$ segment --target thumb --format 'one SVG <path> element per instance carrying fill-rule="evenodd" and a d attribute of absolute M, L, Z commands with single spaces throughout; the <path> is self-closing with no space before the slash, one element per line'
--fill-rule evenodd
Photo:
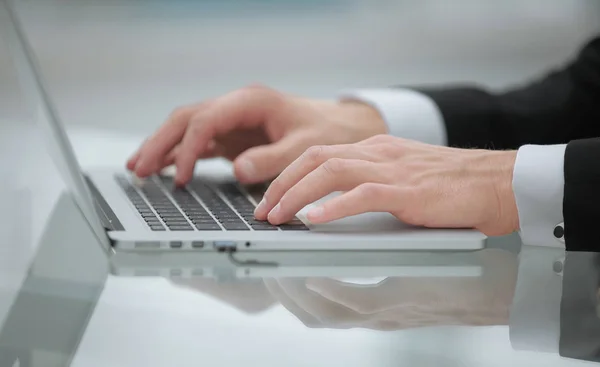
<path fill-rule="evenodd" d="M 244 184 L 251 184 L 260 183 L 271 179 L 275 177 L 306 150 L 308 143 L 301 134 L 291 134 L 275 142 L 250 148 L 238 156 L 234 163 L 234 171 L 237 179 Z"/>

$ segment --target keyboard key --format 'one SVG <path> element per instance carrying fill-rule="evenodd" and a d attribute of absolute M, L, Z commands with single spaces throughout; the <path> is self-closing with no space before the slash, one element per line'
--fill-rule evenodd
<path fill-rule="evenodd" d="M 172 231 L 192 231 L 193 229 L 192 227 L 188 225 L 189 226 L 183 226 L 179 225 L 181 226 L 169 226 L 169 229 Z"/>
<path fill-rule="evenodd" d="M 250 230 L 249 227 L 242 223 L 222 223 L 223 227 L 227 230 Z"/>
<path fill-rule="evenodd" d="M 213 219 L 209 217 L 190 217 L 190 221 L 194 222 L 203 223 L 215 223 L 217 222 Z"/>
<path fill-rule="evenodd" d="M 267 230 L 276 231 L 279 229 L 275 226 L 269 225 L 251 225 L 252 229 L 259 231 L 265 231 Z"/>
<path fill-rule="evenodd" d="M 181 213 L 177 212 L 163 212 L 159 213 L 159 216 L 163 218 L 183 218 L 183 216 Z"/>
<path fill-rule="evenodd" d="M 239 216 L 237 214 L 233 213 L 227 213 L 225 214 L 217 214 L 214 216 L 218 219 L 232 219 L 241 220 Z"/>
<path fill-rule="evenodd" d="M 310 229 L 304 225 L 305 224 L 299 225 L 293 225 L 287 224 L 283 224 L 278 226 L 281 229 L 285 231 L 306 231 Z"/>
<path fill-rule="evenodd" d="M 180 222 L 166 222 L 165 224 L 170 227 L 188 227 L 191 225 L 187 222 L 183 222 L 184 221 Z"/>
<path fill-rule="evenodd" d="M 215 220 L 211 218 L 194 218 L 190 220 L 192 220 L 192 223 L 214 223 L 216 224 Z"/>
<path fill-rule="evenodd" d="M 187 223 L 187 221 L 185 217 L 181 216 L 177 217 L 166 217 L 162 218 L 163 221 L 167 223 L 171 223 L 180 222 Z"/>
<path fill-rule="evenodd" d="M 234 217 L 224 216 L 220 216 L 216 219 L 220 222 L 228 222 L 239 223 L 243 223 L 242 219 L 236 216 Z"/>
<path fill-rule="evenodd" d="M 206 213 L 185 213 L 191 218 L 203 218 L 212 219 L 212 217 L 210 214 Z"/>
<path fill-rule="evenodd" d="M 151 230 L 154 231 L 164 231 L 166 230 L 162 225 L 160 226 L 150 226 Z"/>
<path fill-rule="evenodd" d="M 162 216 L 162 215 L 167 216 L 183 216 L 183 213 L 175 209 L 171 210 L 157 210 L 157 213 Z"/>
<path fill-rule="evenodd" d="M 199 223 L 195 224 L 196 229 L 201 230 L 221 230 L 221 228 L 218 224 L 214 223 L 215 224 L 207 223 Z"/>

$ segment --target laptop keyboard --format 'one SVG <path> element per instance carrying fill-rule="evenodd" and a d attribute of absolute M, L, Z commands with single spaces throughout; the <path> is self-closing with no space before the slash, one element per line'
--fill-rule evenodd
<path fill-rule="evenodd" d="M 150 229 L 154 231 L 192 231 L 196 230 L 259 231 L 295 231 L 308 229 L 297 217 L 285 224 L 278 226 L 274 226 L 264 221 L 259 221 L 254 218 L 255 205 L 239 187 L 233 183 L 210 185 L 203 181 L 194 180 L 188 184 L 187 188 L 175 188 L 171 177 L 154 177 L 144 180 L 142 185 L 134 185 L 124 176 L 119 175 L 115 178 Z M 263 195 L 264 191 L 251 195 L 255 200 Z"/>

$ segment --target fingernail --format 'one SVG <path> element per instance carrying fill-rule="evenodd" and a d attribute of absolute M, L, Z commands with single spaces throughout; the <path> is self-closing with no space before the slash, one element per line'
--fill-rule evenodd
<path fill-rule="evenodd" d="M 319 219 L 323 216 L 324 212 L 324 211 L 323 207 L 319 206 L 318 207 L 311 209 L 307 214 L 307 216 L 310 221 Z"/>
<path fill-rule="evenodd" d="M 269 221 L 273 221 L 276 220 L 279 213 L 281 209 L 281 205 L 279 204 L 277 204 L 271 211 L 268 215 L 268 217 Z"/>
<path fill-rule="evenodd" d="M 254 212 L 255 216 L 260 214 L 266 207 L 267 206 L 266 199 L 263 197 L 262 199 L 256 207 Z"/>
<path fill-rule="evenodd" d="M 242 174 L 245 178 L 250 178 L 254 177 L 255 173 L 255 169 L 254 165 L 249 159 L 243 158 L 242 158 L 239 163 L 239 168 Z"/>

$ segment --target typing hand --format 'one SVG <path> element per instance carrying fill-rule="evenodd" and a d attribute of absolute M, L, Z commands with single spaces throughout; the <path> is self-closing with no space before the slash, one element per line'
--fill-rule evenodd
<path fill-rule="evenodd" d="M 329 146 L 313 146 L 290 165 L 272 182 L 255 212 L 256 219 L 267 220 L 276 225 L 288 221 L 303 208 L 333 192 L 346 192 L 308 211 L 307 217 L 313 224 L 323 223 L 366 212 L 388 212 L 409 224 L 430 227 L 457 228 L 475 228 L 489 235 L 501 235 L 511 233 L 518 229 L 518 215 L 512 187 L 512 174 L 517 152 L 458 149 L 430 145 L 381 134 L 358 143 Z"/>
<path fill-rule="evenodd" d="M 127 163 L 127 167 L 139 177 L 144 177 L 160 172 L 164 167 L 175 164 L 177 169 L 175 182 L 182 185 L 191 179 L 197 159 L 221 156 L 234 161 L 234 173 L 240 181 L 247 184 L 261 182 L 274 178 L 290 163 L 309 147 L 315 145 L 339 144 L 356 142 L 377 134 L 386 133 L 386 127 L 378 112 L 365 104 L 349 102 L 332 102 L 293 97 L 262 86 L 253 86 L 238 90 L 224 96 L 175 110 L 165 124 L 145 142 Z"/>
<path fill-rule="evenodd" d="M 517 259 L 514 254 L 501 250 L 492 249 L 481 251 L 483 274 L 478 277 L 406 277 L 388 278 L 378 284 L 369 286 L 351 284 L 328 278 L 297 278 L 265 279 L 265 284 L 274 297 L 306 326 L 316 328 L 365 328 L 379 330 L 395 330 L 431 326 L 462 325 L 504 325 L 508 323 L 509 308 L 513 298 L 517 272 Z"/>

